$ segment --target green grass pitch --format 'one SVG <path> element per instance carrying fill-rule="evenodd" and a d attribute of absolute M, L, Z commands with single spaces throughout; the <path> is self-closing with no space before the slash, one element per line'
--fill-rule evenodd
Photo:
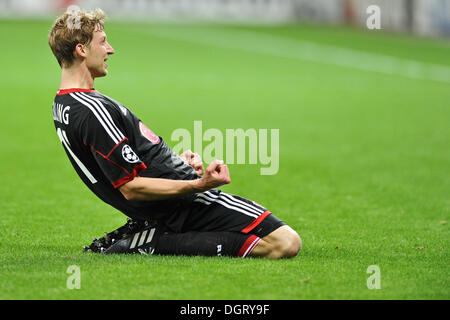
<path fill-rule="evenodd" d="M 125 223 L 123 215 L 97 199 L 82 183 L 71 166 L 56 135 L 51 114 L 51 105 L 60 80 L 60 70 L 46 42 L 52 21 L 4 21 L 0 23 L 1 158 L 0 175 L 0 299 L 450 299 L 449 246 L 450 83 L 445 72 L 450 66 L 450 46 L 448 41 L 334 27 L 288 25 L 284 26 L 187 26 L 134 24 L 111 21 L 106 24 L 108 38 L 117 53 L 109 59 L 109 76 L 96 80 L 96 89 L 118 100 L 131 109 L 156 133 L 172 144 L 169 137 L 176 128 L 192 129 L 194 120 L 203 120 L 203 128 L 280 129 L 279 171 L 276 175 L 261 176 L 258 165 L 230 165 L 232 183 L 222 189 L 260 202 L 299 232 L 305 245 L 295 259 L 273 261 L 258 259 L 144 256 L 105 256 L 81 252 L 83 245 Z M 413 66 L 442 65 L 436 77 L 400 68 L 384 56 L 392 57 L 397 62 L 413 61 Z M 66 287 L 67 267 L 78 265 L 81 271 L 81 289 L 72 291 Z M 368 290 L 366 269 L 373 264 L 380 267 L 381 290 Z M 339 58 L 327 57 L 328 50 L 342 53 Z"/>

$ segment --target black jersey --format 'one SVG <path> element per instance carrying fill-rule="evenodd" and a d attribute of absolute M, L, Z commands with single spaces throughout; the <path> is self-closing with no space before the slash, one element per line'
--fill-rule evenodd
<path fill-rule="evenodd" d="M 162 138 L 156 135 L 137 117 L 127 108 L 118 102 L 92 89 L 68 89 L 58 91 L 53 104 L 53 117 L 58 136 L 75 170 L 86 185 L 101 199 L 114 207 L 128 216 L 135 219 L 170 219 L 176 217 L 170 217 L 185 200 L 189 201 L 190 196 L 184 196 L 169 200 L 153 201 L 127 201 L 118 188 L 138 176 L 179 180 L 190 180 L 199 178 L 194 169 L 183 162 L 179 156 L 175 154 Z"/>

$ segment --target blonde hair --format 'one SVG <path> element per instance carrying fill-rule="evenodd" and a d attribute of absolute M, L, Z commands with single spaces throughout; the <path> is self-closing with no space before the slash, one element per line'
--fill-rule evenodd
<path fill-rule="evenodd" d="M 58 62 L 61 67 L 70 67 L 75 59 L 74 51 L 77 44 L 89 45 L 92 40 L 94 32 L 98 28 L 103 31 L 104 27 L 104 23 L 107 15 L 100 9 L 96 9 L 92 11 L 86 12 L 77 8 L 74 10 L 65 12 L 65 13 L 56 19 L 50 32 L 48 38 L 48 42 L 51 49 Z"/>

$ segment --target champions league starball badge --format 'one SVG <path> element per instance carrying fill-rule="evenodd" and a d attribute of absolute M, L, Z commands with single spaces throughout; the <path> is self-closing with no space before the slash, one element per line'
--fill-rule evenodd
<path fill-rule="evenodd" d="M 125 160 L 130 163 L 135 163 L 139 161 L 139 158 L 131 148 L 129 145 L 124 145 L 122 149 L 122 155 Z"/>

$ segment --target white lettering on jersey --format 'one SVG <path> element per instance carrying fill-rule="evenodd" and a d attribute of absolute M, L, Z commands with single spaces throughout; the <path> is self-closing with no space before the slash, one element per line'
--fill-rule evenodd
<path fill-rule="evenodd" d="M 69 115 L 68 111 L 70 110 L 70 106 L 68 106 L 64 107 L 64 105 L 57 103 L 53 103 L 53 118 L 54 120 L 67 125 L 69 124 Z"/>

